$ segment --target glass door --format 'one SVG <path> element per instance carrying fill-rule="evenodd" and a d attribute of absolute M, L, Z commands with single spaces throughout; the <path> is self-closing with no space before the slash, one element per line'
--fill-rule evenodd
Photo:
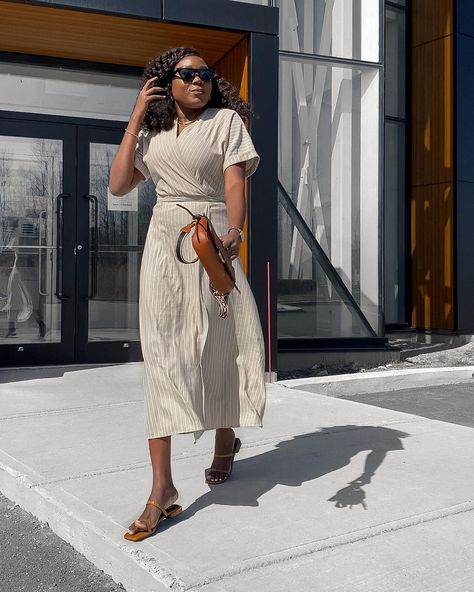
<path fill-rule="evenodd" d="M 75 129 L 70 126 L 14 119 L 0 122 L 0 364 L 4 366 L 45 363 L 69 363 L 74 361 L 74 323 L 75 289 L 74 236 L 76 192 Z"/>
<path fill-rule="evenodd" d="M 139 292 L 139 273 L 146 233 L 156 197 L 152 181 L 141 184 L 129 194 L 119 197 L 111 195 L 108 189 L 109 169 L 123 134 L 123 128 L 118 129 L 91 127 L 83 127 L 78 130 L 78 193 L 77 236 L 81 251 L 77 258 L 76 360 L 85 362 L 130 361 L 140 359 L 138 302 Z"/>

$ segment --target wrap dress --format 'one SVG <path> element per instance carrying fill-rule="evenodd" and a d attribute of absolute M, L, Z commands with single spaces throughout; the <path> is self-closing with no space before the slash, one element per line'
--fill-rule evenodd
<path fill-rule="evenodd" d="M 224 170 L 233 163 L 245 163 L 245 175 L 249 177 L 256 169 L 260 159 L 239 114 L 229 109 L 208 108 L 196 120 L 177 135 L 177 121 L 171 130 L 159 132 L 140 132 L 135 154 L 135 166 L 147 179 L 151 177 L 156 187 L 157 197 L 147 235 L 140 272 L 140 335 L 144 360 L 144 383 L 146 430 L 149 438 L 192 432 L 196 442 L 205 430 L 226 427 L 261 426 L 265 406 L 264 341 L 255 301 L 239 259 L 233 260 L 239 294 L 234 288 L 229 297 L 229 311 L 225 320 L 218 316 L 218 303 L 209 290 L 209 279 L 200 262 L 189 265 L 179 262 L 175 253 L 177 238 L 181 228 L 191 221 L 191 215 L 175 204 L 181 203 L 194 213 L 207 214 L 219 235 L 227 233 L 228 225 L 224 192 Z M 183 254 L 187 261 L 196 257 L 189 236 L 184 243 Z"/>

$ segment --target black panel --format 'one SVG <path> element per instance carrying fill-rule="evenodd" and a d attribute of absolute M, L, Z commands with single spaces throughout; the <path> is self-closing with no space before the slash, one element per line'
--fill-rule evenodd
<path fill-rule="evenodd" d="M 474 183 L 468 183 L 458 182 L 456 194 L 456 241 L 455 248 L 456 272 L 457 330 L 462 333 L 474 333 L 474 244 L 473 237 L 474 215 Z"/>
<path fill-rule="evenodd" d="M 295 338 L 280 338 L 278 341 L 278 352 L 317 351 L 339 351 L 341 350 L 352 351 L 398 351 L 388 346 L 388 338 L 382 337 L 369 337 L 367 338 L 323 338 L 319 339 Z"/>
<path fill-rule="evenodd" d="M 473 108 L 474 102 L 474 77 L 473 73 L 474 53 L 474 39 L 463 35 L 456 35 L 455 91 L 456 125 L 455 135 L 456 149 L 456 175 L 458 180 L 474 182 L 474 112 Z"/>
<path fill-rule="evenodd" d="M 474 333 L 474 243 L 472 239 L 474 220 L 474 80 L 472 66 L 474 59 L 474 3 L 470 0 L 455 0 L 455 42 L 454 73 L 455 115 L 454 119 L 455 189 L 454 255 L 455 269 L 455 329 L 461 333 Z"/>
<path fill-rule="evenodd" d="M 472 0 L 455 0 L 455 24 L 456 32 L 472 36 L 474 37 L 474 4 Z"/>
<path fill-rule="evenodd" d="M 141 77 L 144 67 L 131 66 L 112 64 L 83 60 L 78 60 L 48 56 L 44 56 L 28 54 L 21 54 L 10 52 L 4 52 L 0 51 L 0 62 L 8 62 L 16 64 L 36 65 L 56 68 L 60 67 L 75 70 L 82 70 L 108 73 L 120 75 Z M 137 81 L 137 91 L 139 84 Z"/>
<path fill-rule="evenodd" d="M 278 9 L 264 6 L 228 0 L 183 0 L 163 0 L 163 20 L 213 27 L 264 33 L 278 35 Z"/>
<path fill-rule="evenodd" d="M 261 157 L 260 164 L 256 172 L 249 180 L 249 271 L 249 280 L 257 303 L 267 348 L 267 371 L 268 365 L 267 281 L 267 261 L 270 265 L 270 315 L 272 369 L 276 368 L 277 342 L 277 279 L 278 209 L 278 66 L 278 37 L 253 33 L 250 36 L 250 99 L 256 112 L 251 122 L 251 133 L 256 148 Z"/>
<path fill-rule="evenodd" d="M 128 16 L 142 18 L 161 19 L 163 10 L 162 7 L 162 0 L 135 0 L 132 2 L 126 2 L 123 0 L 46 0 L 38 1 L 32 0 L 28 4 L 51 6 L 62 8 L 77 9 L 85 11 L 98 12 L 111 14 L 119 16 Z"/>
<path fill-rule="evenodd" d="M 0 110 L 0 115 L 3 120 L 17 120 L 20 116 L 22 121 L 33 122 L 37 121 L 55 124 L 69 124 L 105 128 L 125 128 L 126 122 L 111 120 L 103 120 L 88 118 L 43 114 L 3 111 Z"/>

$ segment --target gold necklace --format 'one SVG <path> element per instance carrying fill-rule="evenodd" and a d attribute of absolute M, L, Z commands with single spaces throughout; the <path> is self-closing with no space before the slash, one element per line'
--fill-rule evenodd
<path fill-rule="evenodd" d="M 182 126 L 186 126 L 191 124 L 195 122 L 197 119 L 196 117 L 196 119 L 184 122 L 180 121 L 179 118 L 177 118 L 178 124 Z"/>

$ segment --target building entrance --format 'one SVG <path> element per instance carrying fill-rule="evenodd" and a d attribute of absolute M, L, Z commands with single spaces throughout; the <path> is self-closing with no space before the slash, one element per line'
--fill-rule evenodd
<path fill-rule="evenodd" d="M 12 119 L 0 121 L 0 300 L 0 365 L 14 365 L 135 361 L 140 359 L 138 312 L 139 271 L 146 233 L 155 197 L 152 182 L 145 183 L 126 196 L 114 197 L 108 191 L 109 168 L 123 133 L 123 124 L 81 124 L 58 123 L 47 121 Z"/>

